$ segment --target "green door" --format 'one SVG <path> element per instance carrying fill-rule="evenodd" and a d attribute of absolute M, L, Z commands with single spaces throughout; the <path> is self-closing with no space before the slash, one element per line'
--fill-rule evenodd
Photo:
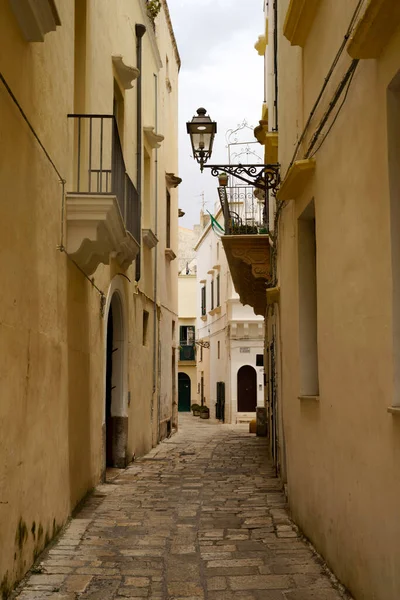
<path fill-rule="evenodd" d="M 179 372 L 178 375 L 178 410 L 181 412 L 186 412 L 190 411 L 191 403 L 191 382 L 190 378 L 187 374 Z"/>

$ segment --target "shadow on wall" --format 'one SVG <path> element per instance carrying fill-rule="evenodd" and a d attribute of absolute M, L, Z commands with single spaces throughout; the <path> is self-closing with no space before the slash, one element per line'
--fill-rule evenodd
<path fill-rule="evenodd" d="M 88 283 L 84 277 L 71 262 L 67 264 L 67 327 L 68 359 L 68 423 L 69 457 L 70 503 L 71 511 L 81 499 L 91 486 L 91 417 L 89 331 L 89 314 Z"/>

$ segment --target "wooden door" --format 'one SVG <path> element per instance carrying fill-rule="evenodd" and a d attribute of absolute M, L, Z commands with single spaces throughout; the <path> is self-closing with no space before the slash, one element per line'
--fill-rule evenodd
<path fill-rule="evenodd" d="M 238 370 L 237 383 L 238 412 L 255 412 L 257 403 L 257 376 L 256 371 L 251 365 L 245 365 Z"/>
<path fill-rule="evenodd" d="M 178 373 L 178 410 L 181 412 L 189 412 L 191 405 L 191 382 L 190 378 L 187 374 L 183 373 Z"/>

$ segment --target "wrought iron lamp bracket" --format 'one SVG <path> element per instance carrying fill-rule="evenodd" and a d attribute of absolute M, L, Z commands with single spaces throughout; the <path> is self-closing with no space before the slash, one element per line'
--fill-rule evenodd
<path fill-rule="evenodd" d="M 198 345 L 203 348 L 209 349 L 210 347 L 210 343 L 206 341 L 207 342 L 199 341 L 195 341 L 195 344 Z"/>
<path fill-rule="evenodd" d="M 280 164 L 269 164 L 265 165 L 259 164 L 250 164 L 244 165 L 240 164 L 236 165 L 229 164 L 221 165 L 210 165 L 202 164 L 203 168 L 211 169 L 211 176 L 218 177 L 220 173 L 225 173 L 233 176 L 252 186 L 256 187 L 264 191 L 268 190 L 275 194 L 278 190 L 280 182 Z"/>

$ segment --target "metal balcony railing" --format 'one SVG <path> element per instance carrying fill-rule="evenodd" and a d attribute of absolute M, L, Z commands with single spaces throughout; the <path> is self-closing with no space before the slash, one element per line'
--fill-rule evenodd
<path fill-rule="evenodd" d="M 264 233 L 268 233 L 268 198 L 266 198 L 265 192 L 258 188 L 251 186 L 236 186 L 232 187 L 222 186 L 218 188 L 219 197 L 224 217 L 225 225 L 224 227 L 226 235 L 240 235 Z"/>
<path fill-rule="evenodd" d="M 181 341 L 180 342 L 180 353 L 179 360 L 182 361 L 194 361 L 195 359 L 195 346 L 194 342 L 192 343 L 188 343 Z"/>
<path fill-rule="evenodd" d="M 73 193 L 84 194 L 115 195 L 117 199 L 126 228 L 139 244 L 141 239 L 140 220 L 140 207 L 138 193 L 126 170 L 117 123 L 113 115 L 85 114 L 69 114 L 68 118 L 74 121 L 75 130 L 74 165 L 74 189 L 69 190 Z"/>

